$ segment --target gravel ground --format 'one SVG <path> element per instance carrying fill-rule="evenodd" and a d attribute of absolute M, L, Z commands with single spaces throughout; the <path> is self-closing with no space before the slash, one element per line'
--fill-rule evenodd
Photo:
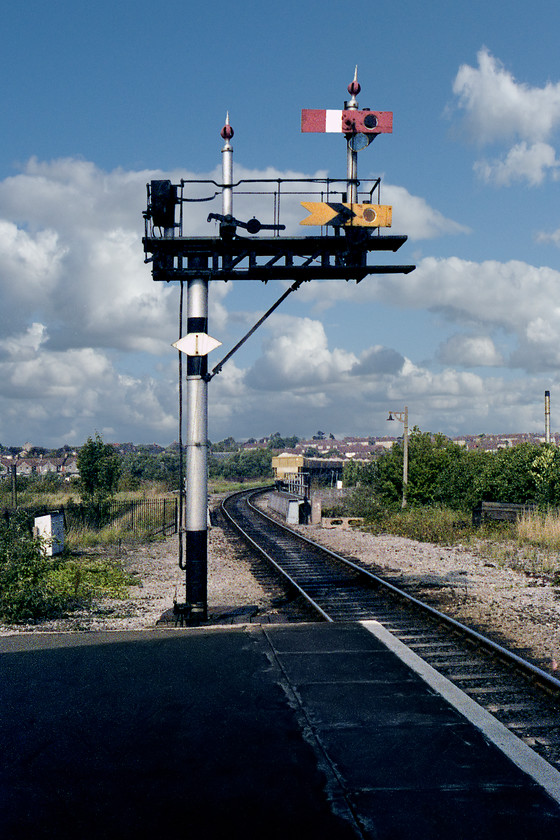
<path fill-rule="evenodd" d="M 477 550 L 467 550 L 462 546 L 443 547 L 388 535 L 376 536 L 359 531 L 322 528 L 318 526 L 300 527 L 310 538 L 381 573 L 389 574 L 393 580 L 436 607 L 524 655 L 545 670 L 555 672 L 560 661 L 560 586 L 551 575 L 523 573 L 495 560 L 488 560 Z M 177 564 L 177 536 L 143 545 L 124 547 L 116 558 L 139 579 L 125 600 L 105 599 L 95 604 L 92 609 L 75 612 L 67 617 L 30 626 L 0 626 L 0 633 L 80 631 L 149 629 L 162 624 L 175 625 L 171 612 L 174 600 L 184 601 L 184 577 Z M 311 616 L 299 599 L 292 600 L 260 561 L 255 560 L 239 539 L 219 524 L 209 530 L 208 585 L 209 623 L 269 622 L 310 620 Z"/>
<path fill-rule="evenodd" d="M 0 635 L 27 632 L 103 631 L 152 629 L 157 625 L 175 626 L 175 618 L 172 614 L 173 602 L 185 600 L 185 573 L 178 568 L 178 536 L 173 536 L 146 544 L 123 546 L 119 549 L 103 549 L 98 555 L 113 558 L 138 579 L 138 585 L 131 587 L 127 598 L 122 600 L 107 598 L 96 602 L 90 609 L 74 611 L 66 617 L 25 625 L 0 625 Z M 210 624 L 226 624 L 244 622 L 288 622 L 314 619 L 299 599 L 294 600 L 263 565 L 255 560 L 238 537 L 219 525 L 209 529 L 208 564 L 208 608 Z"/>
<path fill-rule="evenodd" d="M 375 572 L 388 575 L 394 583 L 442 611 L 512 649 L 548 672 L 556 672 L 560 664 L 560 583 L 550 574 L 532 574 L 517 570 L 501 562 L 484 557 L 484 545 L 474 550 L 459 546 L 445 547 L 389 535 L 376 536 L 355 530 L 324 529 L 319 526 L 299 526 L 299 530 L 315 541 L 345 556 L 356 559 Z"/>

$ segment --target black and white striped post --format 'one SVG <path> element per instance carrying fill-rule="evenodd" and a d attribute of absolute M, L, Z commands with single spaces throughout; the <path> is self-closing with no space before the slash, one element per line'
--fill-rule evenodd
<path fill-rule="evenodd" d="M 221 344 L 208 335 L 208 280 L 204 277 L 187 279 L 187 335 L 175 343 L 176 347 L 186 353 L 186 435 L 185 450 L 186 472 L 185 477 L 186 491 L 185 518 L 186 556 L 185 560 L 186 578 L 186 602 L 189 609 L 188 623 L 198 624 L 206 620 L 208 613 L 207 572 L 208 528 L 208 353 Z M 233 131 L 226 116 L 226 122 L 221 134 L 226 143 L 222 149 L 223 203 L 224 216 L 232 213 L 232 160 L 233 150 L 230 141 Z M 207 265 L 195 266 L 196 257 L 189 257 L 189 268 L 207 269 Z"/>
<path fill-rule="evenodd" d="M 187 352 L 186 391 L 187 416 L 186 423 L 186 524 L 186 600 L 191 607 L 190 620 L 195 624 L 207 619 L 207 512 L 208 496 L 207 463 L 208 437 L 207 362 L 207 354 L 196 355 L 192 351 L 196 348 L 189 347 Z M 208 280 L 201 278 L 187 281 L 187 336 L 194 334 L 208 334 Z"/>

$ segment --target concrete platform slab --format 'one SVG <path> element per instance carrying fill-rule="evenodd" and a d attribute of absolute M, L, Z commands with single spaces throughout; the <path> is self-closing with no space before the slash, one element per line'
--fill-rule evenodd
<path fill-rule="evenodd" d="M 360 625 L 297 625 L 293 624 L 96 634 L 23 634 L 0 638 L 0 771 L 0 834 L 8 840 L 35 838 L 132 838 L 179 837 L 232 838 L 374 838 L 378 840 L 445 838 L 560 837 L 560 807 L 453 706 L 377 637 Z"/>

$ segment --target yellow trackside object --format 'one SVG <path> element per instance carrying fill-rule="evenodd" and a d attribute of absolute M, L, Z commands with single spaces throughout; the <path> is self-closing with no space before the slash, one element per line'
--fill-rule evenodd
<path fill-rule="evenodd" d="M 357 204 L 330 202 L 301 202 L 302 206 L 311 214 L 299 223 L 303 225 L 317 225 L 321 226 L 328 225 L 349 227 L 353 226 L 368 227 L 390 227 L 392 223 L 392 207 L 387 205 Z"/>

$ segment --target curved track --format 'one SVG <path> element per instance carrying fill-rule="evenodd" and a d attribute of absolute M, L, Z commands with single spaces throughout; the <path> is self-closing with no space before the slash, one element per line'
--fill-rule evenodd
<path fill-rule="evenodd" d="M 489 639 L 432 608 L 357 564 L 316 544 L 273 519 L 257 508 L 251 498 L 262 493 L 244 492 L 228 497 L 222 504 L 222 511 L 227 520 L 259 554 L 275 568 L 289 586 L 299 592 L 324 621 L 354 621 L 375 619 L 426 661 L 478 702 L 556 767 L 560 769 L 560 681 Z"/>

